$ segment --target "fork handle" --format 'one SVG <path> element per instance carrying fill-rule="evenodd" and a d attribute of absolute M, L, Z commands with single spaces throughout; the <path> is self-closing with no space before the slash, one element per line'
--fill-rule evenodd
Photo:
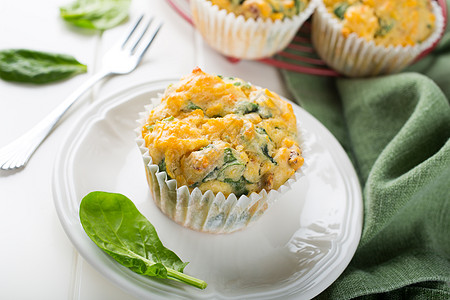
<path fill-rule="evenodd" d="M 0 150 L 0 169 L 9 169 L 18 168 L 24 166 L 35 151 L 45 139 L 56 125 L 61 118 L 75 102 L 91 88 L 96 83 L 107 76 L 113 74 L 110 72 L 100 72 L 95 74 L 71 94 L 47 116 L 30 130 Z"/>

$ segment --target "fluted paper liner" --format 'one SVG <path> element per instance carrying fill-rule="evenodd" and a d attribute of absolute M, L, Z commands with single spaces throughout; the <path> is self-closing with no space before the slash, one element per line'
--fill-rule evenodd
<path fill-rule="evenodd" d="M 250 18 L 246 20 L 242 15 L 237 16 L 233 13 L 229 13 L 225 9 L 221 9 L 207 0 L 191 0 L 192 19 L 196 27 L 208 44 L 220 53 L 234 58 L 245 59 L 257 59 L 269 57 L 287 47 L 292 40 L 302 24 L 311 16 L 317 4 L 318 0 L 311 0 L 306 8 L 296 16 L 275 21 L 258 18 L 257 20 Z"/>
<path fill-rule="evenodd" d="M 434 32 L 422 43 L 410 46 L 392 46 L 386 47 L 381 45 L 377 45 L 372 41 L 368 41 L 354 33 L 344 38 L 342 31 L 342 24 L 328 12 L 325 6 L 322 2 L 318 3 L 315 13 L 313 15 L 311 34 L 312 41 L 317 53 L 326 64 L 342 74 L 351 77 L 365 77 L 399 72 L 412 63 L 424 51 L 433 45 L 440 38 L 444 28 L 444 19 L 441 8 L 435 1 L 431 1 L 434 15 L 436 16 Z"/>
<path fill-rule="evenodd" d="M 140 113 L 139 126 L 135 131 L 137 135 L 136 142 L 141 152 L 145 167 L 147 180 L 154 200 L 156 204 L 162 212 L 174 221 L 185 227 L 198 231 L 212 233 L 230 233 L 244 228 L 260 218 L 279 196 L 290 189 L 293 183 L 303 176 L 307 163 L 305 162 L 286 183 L 276 190 L 254 192 L 249 196 L 244 195 L 237 198 L 235 194 L 230 194 L 227 198 L 220 192 L 216 195 L 211 191 L 202 192 L 196 187 L 191 193 L 187 186 L 177 187 L 177 182 L 173 179 L 168 180 L 167 173 L 159 170 L 158 164 L 154 164 L 147 148 L 141 132 L 151 109 L 159 103 L 161 99 L 151 98 L 151 104 L 145 107 L 146 112 Z M 299 129 L 298 135 L 303 158 L 307 150 L 303 142 L 305 131 Z"/>

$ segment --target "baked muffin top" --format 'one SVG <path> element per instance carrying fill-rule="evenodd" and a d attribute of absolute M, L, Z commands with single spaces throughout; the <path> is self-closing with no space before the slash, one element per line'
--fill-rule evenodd
<path fill-rule="evenodd" d="M 218 6 L 219 8 L 224 9 L 237 15 L 242 15 L 247 19 L 251 18 L 255 19 L 262 18 L 262 19 L 281 20 L 286 17 L 290 18 L 298 14 L 305 9 L 309 1 L 310 0 L 209 0 L 214 4 Z"/>
<path fill-rule="evenodd" d="M 302 166 L 304 160 L 297 139 L 297 128 L 296 119 L 291 105 L 269 90 L 258 88 L 238 78 L 207 74 L 197 67 L 192 73 L 184 77 L 178 82 L 169 86 L 162 96 L 161 103 L 150 111 L 146 124 L 142 127 L 142 135 L 154 164 L 158 164 L 161 171 L 166 171 L 169 177 L 177 180 L 178 186 L 187 185 L 191 190 L 197 186 L 202 192 L 209 190 L 215 193 L 222 192 L 226 197 L 233 192 L 238 197 L 263 190 L 277 189 L 282 185 Z"/>
<path fill-rule="evenodd" d="M 434 30 L 435 26 L 435 17 L 433 13 L 430 0 L 324 0 L 324 3 L 330 13 L 336 18 L 340 20 L 343 26 L 342 31 L 345 37 L 354 32 L 359 36 L 369 41 L 373 40 L 377 45 L 390 46 L 403 46 L 414 45 L 422 42 L 429 37 Z"/>

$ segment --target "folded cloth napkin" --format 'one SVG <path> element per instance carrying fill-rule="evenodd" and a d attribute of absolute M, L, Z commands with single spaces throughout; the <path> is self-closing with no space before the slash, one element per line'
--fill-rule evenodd
<path fill-rule="evenodd" d="M 345 271 L 332 285 L 316 298 L 321 299 L 370 299 L 374 298 L 399 299 L 450 299 L 450 72 L 450 34 L 449 30 L 433 53 L 400 74 L 365 79 L 329 78 L 283 71 L 287 86 L 295 100 L 324 124 L 337 138 L 346 150 L 358 173 L 363 192 L 364 210 L 363 230 L 360 242 L 354 257 Z"/>

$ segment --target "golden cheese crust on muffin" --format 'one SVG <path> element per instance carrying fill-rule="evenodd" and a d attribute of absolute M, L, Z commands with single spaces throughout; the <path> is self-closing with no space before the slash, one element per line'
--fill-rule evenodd
<path fill-rule="evenodd" d="M 266 89 L 258 88 L 238 78 L 207 74 L 197 67 L 192 73 L 184 77 L 178 82 L 169 86 L 163 94 L 160 104 L 150 111 L 146 124 L 142 127 L 142 135 L 154 164 L 158 164 L 160 171 L 165 171 L 170 178 L 177 180 L 178 186 L 187 185 L 191 190 L 197 187 L 203 192 L 210 190 L 214 193 L 222 192 L 226 196 L 233 193 L 238 197 L 263 190 L 277 189 L 282 185 L 301 167 L 304 161 L 298 142 L 297 123 L 291 104 L 283 100 L 276 94 Z"/>
<path fill-rule="evenodd" d="M 286 17 L 290 18 L 298 14 L 304 10 L 309 1 L 307 0 L 209 0 L 215 5 L 222 9 L 224 9 L 237 15 L 242 15 L 247 19 L 251 18 L 256 19 L 260 18 L 264 19 L 281 20 Z"/>
<path fill-rule="evenodd" d="M 341 22 L 343 26 L 342 32 L 346 37 L 353 32 L 369 41 L 373 41 L 378 45 L 408 46 L 420 43 L 427 39 L 433 33 L 435 26 L 435 17 L 433 13 L 430 0 L 328 0 L 324 0 L 324 3 L 330 13 Z"/>

